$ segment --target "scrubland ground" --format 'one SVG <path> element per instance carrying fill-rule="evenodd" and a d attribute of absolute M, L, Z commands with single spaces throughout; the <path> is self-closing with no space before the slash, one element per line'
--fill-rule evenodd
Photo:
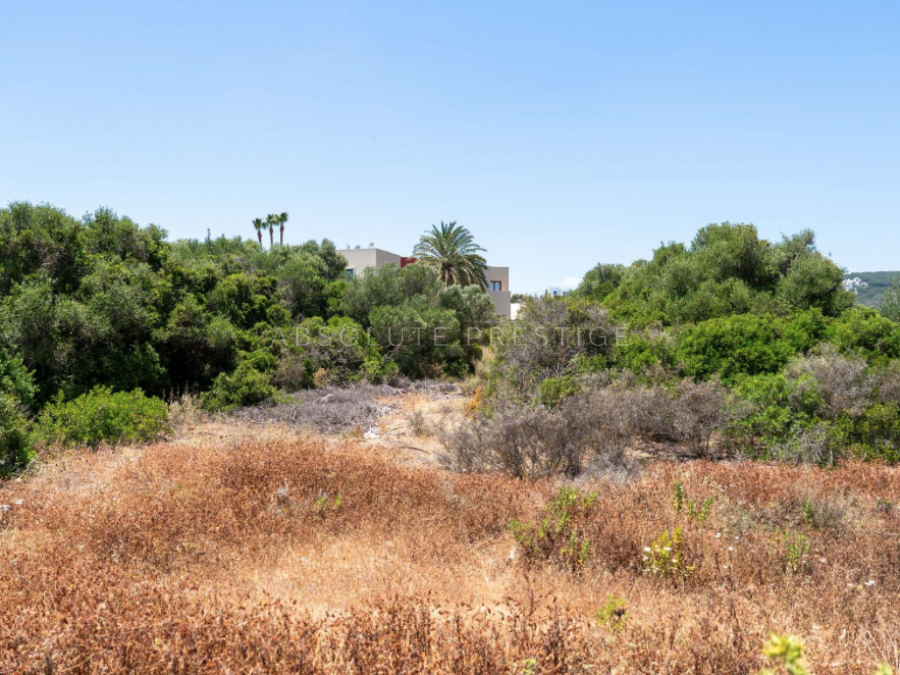
<path fill-rule="evenodd" d="M 771 632 L 802 635 L 815 673 L 872 673 L 877 662 L 900 666 L 900 617 L 895 606 L 900 586 L 900 473 L 889 467 L 851 462 L 830 470 L 749 463 L 651 462 L 634 478 L 522 481 L 493 474 L 455 474 L 437 467 L 433 429 L 446 415 L 462 418 L 461 403 L 446 391 L 377 396 L 378 428 L 322 433 L 251 421 L 204 424 L 170 442 L 138 448 L 68 454 L 45 460 L 38 473 L 0 487 L 0 673 L 691 673 L 706 674 L 755 673 L 765 664 L 759 648 Z"/>

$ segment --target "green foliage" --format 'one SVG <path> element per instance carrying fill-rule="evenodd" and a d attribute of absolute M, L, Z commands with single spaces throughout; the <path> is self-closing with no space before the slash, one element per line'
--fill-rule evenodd
<path fill-rule="evenodd" d="M 600 263 L 586 273 L 575 292 L 577 296 L 602 303 L 620 284 L 625 273 L 624 266 L 617 264 L 606 264 Z"/>
<path fill-rule="evenodd" d="M 841 352 L 857 354 L 865 358 L 874 364 L 881 364 L 900 358 L 900 325 L 881 315 L 875 309 L 858 307 L 845 312 L 829 329 L 829 340 L 836 345 Z"/>
<path fill-rule="evenodd" d="M 564 487 L 545 505 L 543 518 L 536 522 L 523 523 L 515 520 L 510 523 L 510 528 L 526 563 L 532 563 L 539 560 L 546 560 L 554 562 L 573 572 L 581 571 L 590 558 L 591 541 L 583 533 L 585 523 L 597 498 L 597 493 L 586 494 L 576 488 Z"/>
<path fill-rule="evenodd" d="M 17 399 L 9 393 L 0 391 L 0 476 L 5 476 L 27 465 L 33 457 L 32 445 L 29 435 L 29 423 Z"/>
<path fill-rule="evenodd" d="M 87 393 L 68 401 L 60 395 L 44 408 L 37 421 L 34 432 L 36 439 L 44 444 L 83 445 L 95 448 L 104 443 L 132 443 L 152 440 L 168 432 L 168 412 L 166 404 L 159 399 L 145 396 L 141 390 L 114 393 L 110 387 L 98 386 Z"/>
<path fill-rule="evenodd" d="M 674 489 L 674 499 L 673 504 L 676 512 L 680 512 L 684 505 L 685 494 L 684 493 L 683 485 L 680 481 L 676 481 Z"/>
<path fill-rule="evenodd" d="M 762 653 L 777 665 L 782 666 L 787 675 L 812 675 L 804 656 L 805 647 L 801 639 L 793 636 L 784 636 L 772 634 L 763 648 Z M 876 667 L 875 675 L 894 675 L 894 671 L 888 664 L 882 663 Z M 776 670 L 766 668 L 760 671 L 757 675 L 776 675 Z"/>
<path fill-rule="evenodd" d="M 316 518 L 323 519 L 330 513 L 333 514 L 339 512 L 343 506 L 343 498 L 341 493 L 337 493 L 332 499 L 327 493 L 323 493 L 314 500 L 312 510 L 313 514 Z"/>
<path fill-rule="evenodd" d="M 623 332 L 621 338 L 615 340 L 614 349 L 611 358 L 612 363 L 618 367 L 636 374 L 640 374 L 655 368 L 668 368 L 673 370 L 676 366 L 675 341 L 669 332 L 653 332 L 645 330 L 631 333 Z"/>
<path fill-rule="evenodd" d="M 881 314 L 895 323 L 900 323 L 900 276 L 896 276 L 884 291 L 879 303 Z"/>
<path fill-rule="evenodd" d="M 644 549 L 643 564 L 643 569 L 646 573 L 681 581 L 685 580 L 695 572 L 695 567 L 686 560 L 684 536 L 681 527 L 676 527 L 670 536 L 668 531 L 662 532 L 652 544 Z"/>
<path fill-rule="evenodd" d="M 707 519 L 711 510 L 713 503 L 713 497 L 707 497 L 699 506 L 694 499 L 687 500 L 686 514 L 689 521 L 703 522 Z M 683 485 L 680 481 L 676 481 L 674 489 L 674 496 L 673 505 L 676 512 L 681 512 L 685 506 L 686 496 Z"/>
<path fill-rule="evenodd" d="M 562 400 L 579 392 L 580 390 L 580 385 L 577 379 L 572 375 L 556 378 L 548 378 L 542 381 L 540 385 L 540 399 L 541 403 L 550 408 L 556 407 Z"/>
<path fill-rule="evenodd" d="M 515 322 L 501 322 L 492 333 L 491 345 L 495 354 L 493 376 L 497 383 L 509 388 L 512 396 L 539 396 L 541 382 L 548 378 L 585 374 L 606 368 L 616 340 L 616 329 L 610 321 L 606 311 L 594 303 L 578 298 L 533 298 L 524 303 Z"/>
<path fill-rule="evenodd" d="M 280 347 L 280 356 L 273 382 L 287 390 L 309 389 L 316 386 L 315 377 L 317 372 L 326 371 L 329 384 L 339 385 L 365 378 L 374 382 L 382 381 L 390 370 L 384 362 L 380 349 L 363 328 L 349 317 L 333 317 L 326 322 L 317 316 L 303 321 L 289 335 L 280 330 L 276 334 L 276 345 Z"/>
<path fill-rule="evenodd" d="M 413 255 L 419 259 L 417 265 L 435 270 L 443 283 L 449 285 L 469 286 L 474 285 L 484 290 L 487 285 L 485 274 L 487 270 L 487 261 L 479 253 L 485 250 L 477 245 L 468 229 L 459 225 L 455 221 L 448 223 L 441 222 L 440 226 L 434 226 L 422 236 L 414 248 Z"/>
<path fill-rule="evenodd" d="M 784 666 L 785 671 L 790 675 L 811 675 L 807 668 L 804 656 L 804 645 L 800 639 L 792 636 L 779 636 L 773 634 L 763 649 L 763 654 L 773 661 Z M 759 675 L 774 675 L 775 671 L 764 669 Z"/>
<path fill-rule="evenodd" d="M 819 342 L 825 333 L 826 323 L 820 312 L 816 310 L 790 318 L 782 318 L 771 315 L 759 315 L 747 314 L 709 320 L 686 328 L 676 336 L 675 353 L 685 374 L 697 378 L 707 378 L 717 374 L 726 384 L 734 381 L 738 376 L 777 372 L 787 364 L 790 358 L 811 348 Z"/>
<path fill-rule="evenodd" d="M 271 383 L 270 375 L 261 371 L 249 360 L 243 360 L 232 373 L 223 373 L 217 376 L 210 390 L 202 394 L 201 401 L 204 408 L 211 411 L 226 411 L 241 406 L 254 405 L 274 401 L 277 391 Z"/>
<path fill-rule="evenodd" d="M 776 533 L 776 540 L 782 544 L 785 567 L 785 570 L 792 574 L 796 574 L 803 570 L 805 565 L 805 559 L 809 552 L 810 548 L 810 543 L 808 539 L 805 535 L 784 530 Z"/>
<path fill-rule="evenodd" d="M 625 627 L 627 623 L 627 612 L 625 600 L 610 595 L 606 604 L 597 609 L 596 618 L 599 625 L 603 628 L 615 634 L 621 632 Z"/>
<path fill-rule="evenodd" d="M 842 289 L 842 271 L 831 261 L 815 251 L 813 233 L 806 231 L 775 244 L 759 238 L 753 225 L 723 223 L 710 225 L 700 230 L 689 247 L 678 243 L 666 244 L 657 249 L 650 261 L 639 261 L 621 271 L 609 266 L 599 266 L 587 274 L 579 293 L 602 301 L 617 319 L 626 321 L 634 329 L 657 323 L 668 325 L 692 323 L 739 314 L 778 314 L 817 309 L 827 316 L 836 316 L 853 304 L 854 296 Z"/>

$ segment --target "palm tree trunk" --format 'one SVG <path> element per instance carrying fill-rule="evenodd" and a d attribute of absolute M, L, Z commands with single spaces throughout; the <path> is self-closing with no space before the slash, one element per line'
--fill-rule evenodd
<path fill-rule="evenodd" d="M 269 229 L 270 237 L 270 248 L 274 246 L 274 230 L 273 226 L 270 225 Z"/>
<path fill-rule="evenodd" d="M 285 228 L 283 222 L 280 227 L 280 245 L 283 246 L 283 240 L 284 232 Z"/>
<path fill-rule="evenodd" d="M 262 239 L 262 231 L 260 230 L 257 231 L 258 235 L 259 243 L 261 250 L 263 246 Z"/>

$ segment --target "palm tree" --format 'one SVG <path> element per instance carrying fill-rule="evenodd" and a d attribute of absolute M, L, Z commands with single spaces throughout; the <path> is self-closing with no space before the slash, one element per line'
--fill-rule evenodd
<path fill-rule="evenodd" d="M 269 228 L 270 240 L 270 248 L 274 246 L 274 226 L 278 221 L 278 216 L 275 214 L 268 214 L 266 222 Z"/>
<path fill-rule="evenodd" d="M 288 220 L 288 212 L 282 212 L 278 217 L 280 225 L 280 245 L 283 245 L 283 237 L 285 228 L 285 224 Z"/>
<path fill-rule="evenodd" d="M 266 224 L 259 218 L 257 218 L 252 221 L 252 223 L 257 233 L 260 247 L 262 248 L 262 231 Z"/>
<path fill-rule="evenodd" d="M 446 224 L 442 221 L 440 227 L 434 226 L 421 237 L 413 252 L 413 256 L 418 259 L 418 264 L 424 264 L 437 270 L 440 278 L 446 285 L 454 284 L 463 286 L 476 285 L 484 290 L 487 285 L 485 274 L 488 266 L 485 258 L 477 252 L 486 250 L 476 244 L 468 229 L 459 225 L 455 221 Z"/>

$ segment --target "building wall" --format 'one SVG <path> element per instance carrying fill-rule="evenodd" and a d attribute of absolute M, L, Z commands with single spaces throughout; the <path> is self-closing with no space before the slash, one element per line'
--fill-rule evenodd
<path fill-rule="evenodd" d="M 361 274 L 366 268 L 370 267 L 379 268 L 386 264 L 392 263 L 401 266 L 403 258 L 400 256 L 387 251 L 375 248 L 362 248 L 358 249 L 345 249 L 337 251 L 347 259 L 347 270 L 353 270 L 353 274 Z"/>
<path fill-rule="evenodd" d="M 370 248 L 364 249 L 347 249 L 338 251 L 347 261 L 347 269 L 352 271 L 353 275 L 360 275 L 367 267 L 378 267 L 377 260 L 377 249 Z"/>
<path fill-rule="evenodd" d="M 384 250 L 378 249 L 374 249 L 376 254 L 376 267 L 379 268 L 385 264 L 394 264 L 399 267 L 402 266 L 402 257 Z"/>
<path fill-rule="evenodd" d="M 485 276 L 488 283 L 487 288 L 487 292 L 494 302 L 496 314 L 511 319 L 511 292 L 509 286 L 509 267 L 495 267 L 491 266 L 486 272 Z M 493 286 L 491 282 L 499 282 L 500 286 L 500 291 L 491 290 Z"/>

